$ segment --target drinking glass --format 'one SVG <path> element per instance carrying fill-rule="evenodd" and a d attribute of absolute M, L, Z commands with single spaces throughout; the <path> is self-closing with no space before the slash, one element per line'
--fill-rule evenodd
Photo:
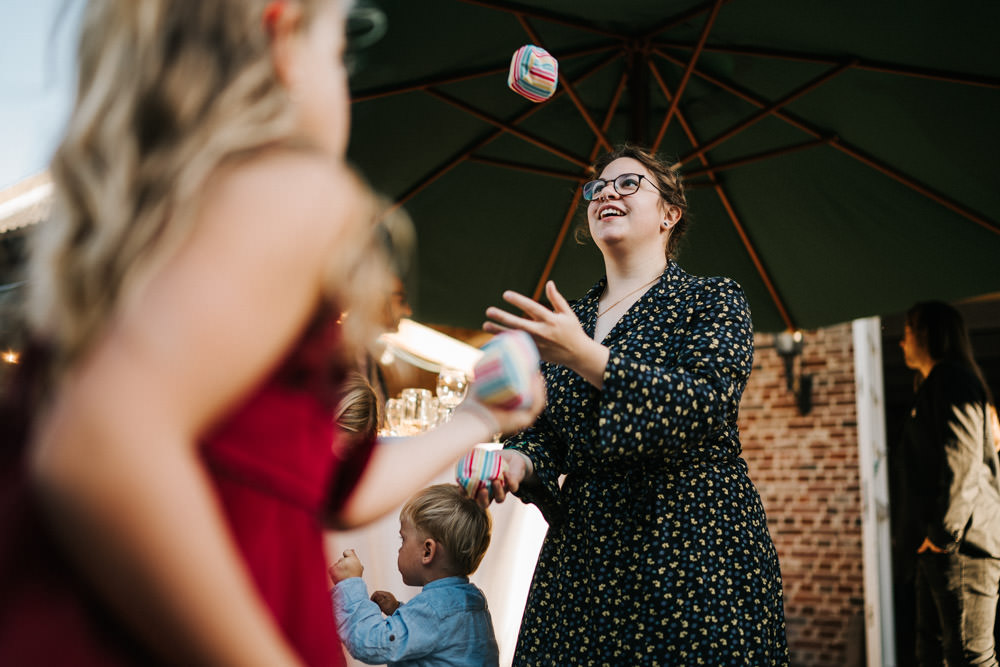
<path fill-rule="evenodd" d="M 439 373 L 436 385 L 436 392 L 440 405 L 446 409 L 449 419 L 452 412 L 464 399 L 468 392 L 469 384 L 468 378 L 464 371 L 453 368 L 444 368 Z"/>
<path fill-rule="evenodd" d="M 412 435 L 423 431 L 430 427 L 431 423 L 430 415 L 432 394 L 429 390 L 417 388 L 406 388 L 401 391 L 401 399 L 404 405 L 404 412 L 402 422 L 402 435 Z"/>
<path fill-rule="evenodd" d="M 404 402 L 399 398 L 391 398 L 386 401 L 385 414 L 386 424 L 390 435 L 396 436 L 401 435 L 400 430 L 402 427 L 405 410 Z"/>

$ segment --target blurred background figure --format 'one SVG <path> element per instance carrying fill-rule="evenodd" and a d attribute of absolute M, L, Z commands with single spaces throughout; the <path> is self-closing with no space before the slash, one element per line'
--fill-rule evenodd
<path fill-rule="evenodd" d="M 916 603 L 916 654 L 919 665 L 997 665 L 994 632 L 1000 583 L 1000 474 L 990 415 L 993 397 L 975 360 L 962 317 L 956 309 L 944 302 L 918 302 L 908 311 L 901 345 L 906 365 L 915 372 L 916 396 L 904 429 L 902 446 L 903 548 L 914 554 Z"/>
<path fill-rule="evenodd" d="M 404 210 L 381 196 L 378 201 L 377 228 L 391 263 L 392 273 L 388 282 L 379 292 L 382 301 L 381 314 L 378 322 L 379 334 L 396 332 L 402 320 L 413 315 L 406 282 L 413 275 L 412 266 L 416 242 L 415 231 L 411 220 Z M 384 408 L 388 399 L 398 392 L 401 383 L 397 378 L 400 372 L 390 351 L 380 340 L 374 340 L 370 351 L 362 357 L 359 363 L 360 371 L 374 389 L 379 407 L 378 422 L 379 428 L 385 428 Z M 410 377 L 401 381 L 413 381 Z"/>
<path fill-rule="evenodd" d="M 383 412 L 387 399 L 392 396 L 386 379 L 387 367 L 394 362 L 393 356 L 386 352 L 385 346 L 378 346 L 375 353 L 369 353 L 365 355 L 361 363 L 361 371 L 374 390 L 378 401 L 379 409 L 379 427 L 385 427 L 385 422 Z M 409 305 L 407 291 L 403 280 L 395 274 L 391 278 L 380 325 L 382 332 L 397 332 L 401 319 L 412 316 L 412 310 Z"/>

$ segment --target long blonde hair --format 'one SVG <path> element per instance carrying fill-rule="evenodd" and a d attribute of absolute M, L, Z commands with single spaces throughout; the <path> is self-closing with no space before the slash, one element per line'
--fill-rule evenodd
<path fill-rule="evenodd" d="M 45 341 L 53 352 L 53 369 L 56 373 L 80 358 L 114 314 L 138 292 L 146 278 L 172 254 L 190 233 L 205 182 L 217 169 L 268 148 L 285 147 L 295 150 L 317 150 L 297 134 L 287 91 L 279 82 L 262 16 L 268 0 L 91 0 L 85 13 L 78 51 L 79 72 L 75 105 L 64 137 L 50 165 L 56 194 L 51 219 L 38 225 L 29 271 L 28 324 L 34 336 Z M 366 254 L 375 252 L 370 225 L 357 230 L 357 242 L 344 245 L 344 257 L 330 258 L 342 267 L 366 266 Z M 337 0 L 299 0 L 305 30 L 323 5 Z M 365 304 L 347 290 L 341 286 L 339 300 Z M 373 276 L 382 271 L 374 258 Z"/>

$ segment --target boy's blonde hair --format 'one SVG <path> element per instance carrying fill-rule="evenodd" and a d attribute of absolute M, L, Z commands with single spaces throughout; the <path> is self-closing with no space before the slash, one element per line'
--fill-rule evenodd
<path fill-rule="evenodd" d="M 425 488 L 406 503 L 400 514 L 400 521 L 407 520 L 422 534 L 433 539 L 443 546 L 448 560 L 456 575 L 467 576 L 477 569 L 490 543 L 492 522 L 489 512 L 466 494 L 462 487 L 456 484 L 439 484 Z"/>

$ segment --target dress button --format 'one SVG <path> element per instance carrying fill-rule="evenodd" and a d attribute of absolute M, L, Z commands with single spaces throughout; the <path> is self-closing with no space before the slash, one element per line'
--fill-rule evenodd
<path fill-rule="evenodd" d="M 389 635 L 389 639 L 390 641 L 394 641 L 395 639 L 395 635 Z"/>

